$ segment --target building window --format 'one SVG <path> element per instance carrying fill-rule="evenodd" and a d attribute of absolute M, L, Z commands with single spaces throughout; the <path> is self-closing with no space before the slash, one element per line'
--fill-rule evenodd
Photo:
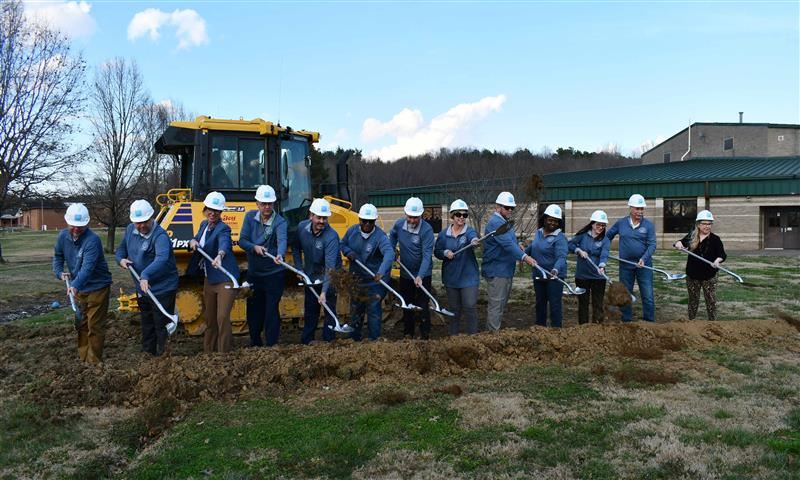
<path fill-rule="evenodd" d="M 671 152 L 668 152 L 663 154 L 663 162 L 666 163 L 670 163 L 671 161 Z"/>
<path fill-rule="evenodd" d="M 684 234 L 689 232 L 693 229 L 697 213 L 697 199 L 664 199 L 664 233 L 677 233 Z"/>
<path fill-rule="evenodd" d="M 724 151 L 733 150 L 734 146 L 734 141 L 733 137 L 728 137 L 730 138 L 725 138 L 723 142 L 723 149 Z"/>
<path fill-rule="evenodd" d="M 779 142 L 783 142 L 785 138 L 784 135 L 778 135 L 777 137 L 777 141 Z"/>

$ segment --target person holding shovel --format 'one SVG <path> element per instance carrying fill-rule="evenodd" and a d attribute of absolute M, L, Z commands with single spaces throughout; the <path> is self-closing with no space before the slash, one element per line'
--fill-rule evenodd
<path fill-rule="evenodd" d="M 548 273 L 547 279 L 539 268 L 534 268 L 532 274 L 536 299 L 535 304 L 535 324 L 541 326 L 547 326 L 547 315 L 549 310 L 551 327 L 562 328 L 562 308 L 563 286 L 561 282 L 556 281 L 554 277 L 562 279 L 566 278 L 568 243 L 565 236 L 559 227 L 563 217 L 562 210 L 558 205 L 552 204 L 547 207 L 539 222 L 540 227 L 536 232 L 533 239 L 524 252 L 534 259 L 535 264 Z"/>
<path fill-rule="evenodd" d="M 653 270 L 641 267 L 647 266 L 652 268 L 652 257 L 656 249 L 656 236 L 654 224 L 644 216 L 646 205 L 644 197 L 639 194 L 634 194 L 629 198 L 628 205 L 630 210 L 629 215 L 618 220 L 612 227 L 608 229 L 606 235 L 610 242 L 619 234 L 619 258 L 638 264 L 632 265 L 621 262 L 619 266 L 619 279 L 625 286 L 629 292 L 633 292 L 634 282 L 639 283 L 639 289 L 642 299 L 643 321 L 655 322 L 655 308 L 653 284 Z M 629 304 L 620 308 L 623 322 L 630 322 L 632 318 L 632 308 Z"/>
<path fill-rule="evenodd" d="M 534 266 L 534 260 L 527 254 L 523 250 L 517 242 L 516 234 L 512 228 L 501 234 L 489 236 L 484 243 L 481 271 L 487 283 L 488 304 L 486 325 L 488 331 L 499 331 L 504 310 L 510 295 L 517 262 L 523 261 L 529 265 Z M 501 192 L 496 199 L 496 210 L 486 223 L 485 234 L 496 231 L 509 221 L 516 206 L 514 196 L 509 192 Z"/>
<path fill-rule="evenodd" d="M 577 286 L 585 289 L 587 293 L 578 297 L 578 324 L 584 324 L 589 322 L 589 301 L 591 297 L 593 323 L 602 323 L 604 319 L 604 298 L 606 286 L 605 267 L 608 259 L 610 243 L 605 234 L 608 218 L 605 212 L 601 210 L 597 210 L 591 215 L 589 224 L 580 229 L 568 243 L 568 249 L 578 257 L 576 266 L 575 281 Z"/>
<path fill-rule="evenodd" d="M 349 270 L 358 280 L 358 292 L 351 292 L 351 325 L 355 328 L 350 337 L 357 341 L 362 339 L 363 318 L 366 312 L 369 340 L 377 340 L 381 334 L 381 303 L 386 294 L 386 289 L 379 283 L 384 277 L 389 280 L 394 253 L 387 236 L 380 228 L 375 225 L 378 215 L 377 208 L 371 204 L 365 204 L 358 210 L 359 224 L 349 227 L 341 242 L 341 252 L 350 262 Z M 374 276 L 366 272 L 364 268 L 357 264 L 356 259 L 364 264 Z"/>
<path fill-rule="evenodd" d="M 274 189 L 268 185 L 261 185 L 257 190 L 255 196 L 257 209 L 247 212 L 243 221 L 239 237 L 239 246 L 246 251 L 248 260 L 247 279 L 251 286 L 252 294 L 247 300 L 247 318 L 251 346 L 262 346 L 262 330 L 265 335 L 266 347 L 277 344 L 280 333 L 280 318 L 279 305 L 285 286 L 285 268 L 280 264 L 287 250 L 287 221 L 274 210 L 274 203 L 277 199 Z M 274 260 L 268 257 L 267 252 L 276 258 Z"/>
<path fill-rule="evenodd" d="M 478 265 L 473 248 L 468 248 L 456 254 L 454 253 L 470 245 L 475 246 L 479 244 L 478 235 L 474 228 L 467 225 L 468 213 L 468 206 L 463 200 L 459 199 L 450 204 L 449 213 L 452 223 L 445 231 L 440 233 L 434 247 L 434 255 L 442 261 L 442 281 L 447 291 L 448 305 L 454 314 L 449 323 L 449 335 L 457 335 L 460 330 L 460 322 L 463 312 L 464 322 L 464 331 L 468 334 L 475 334 L 478 330 L 477 300 L 480 277 Z"/>
<path fill-rule="evenodd" d="M 88 210 L 82 203 L 74 203 L 68 207 L 65 217 L 68 227 L 60 232 L 56 241 L 52 263 L 52 267 L 55 277 L 61 281 L 68 281 L 68 294 L 76 299 L 76 329 L 78 333 L 78 355 L 81 360 L 88 363 L 97 364 L 102 362 L 110 288 L 112 277 L 105 259 L 101 240 L 88 226 L 90 219 Z M 64 263 L 69 271 L 64 271 Z"/>
<path fill-rule="evenodd" d="M 131 275 L 136 287 L 141 320 L 142 340 L 142 351 L 155 356 L 164 354 L 168 334 L 166 326 L 169 320 L 162 314 L 146 292 L 150 290 L 167 311 L 174 312 L 176 295 L 178 286 L 178 274 L 171 241 L 167 232 L 153 220 L 154 208 L 144 199 L 134 201 L 130 208 L 130 221 L 121 243 L 116 251 L 116 259 L 121 268 L 128 270 L 131 266 L 139 273 L 139 282 Z"/>
<path fill-rule="evenodd" d="M 203 300 L 206 328 L 204 335 L 204 353 L 232 351 L 232 328 L 229 316 L 237 293 L 230 278 L 221 271 L 220 266 L 238 278 L 238 264 L 232 250 L 231 229 L 220 217 L 225 208 L 225 198 L 220 192 L 209 192 L 204 201 L 203 212 L 207 218 L 201 224 L 196 235 L 190 242 L 190 249 L 195 250 L 201 249 L 214 260 L 210 262 L 204 257 L 191 259 L 189 270 L 196 264 L 204 272 Z"/>
<path fill-rule="evenodd" d="M 406 301 L 420 307 L 422 311 L 403 310 L 404 338 L 413 338 L 418 314 L 420 319 L 419 325 L 420 337 L 425 340 L 429 339 L 431 327 L 429 301 L 423 290 L 418 287 L 423 286 L 430 292 L 432 281 L 432 259 L 434 243 L 434 233 L 430 224 L 422 219 L 424 209 L 421 199 L 412 196 L 406 202 L 404 208 L 405 218 L 398 219 L 391 230 L 389 237 L 393 251 L 399 245 L 399 259 L 407 269 L 414 273 L 413 278 L 401 267 L 399 286 L 399 291 Z"/>
<path fill-rule="evenodd" d="M 685 249 L 704 258 L 712 263 L 712 266 L 697 258 L 690 255 L 687 259 L 686 270 L 687 277 L 686 281 L 688 293 L 688 317 L 691 321 L 696 317 L 699 306 L 700 294 L 701 289 L 705 299 L 708 320 L 716 320 L 716 296 L 717 274 L 720 264 L 726 260 L 727 256 L 721 238 L 711 231 L 714 219 L 712 213 L 707 210 L 702 210 L 697 214 L 695 229 L 673 245 L 678 249 Z"/>

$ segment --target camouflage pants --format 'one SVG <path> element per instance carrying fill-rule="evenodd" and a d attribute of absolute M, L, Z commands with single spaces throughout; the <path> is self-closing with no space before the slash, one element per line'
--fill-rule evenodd
<path fill-rule="evenodd" d="M 686 279 L 688 294 L 688 317 L 690 321 L 696 317 L 699 306 L 701 288 L 703 293 L 706 305 L 708 320 L 716 320 L 716 295 L 717 277 L 715 276 L 708 280 L 694 280 L 690 278 Z"/>

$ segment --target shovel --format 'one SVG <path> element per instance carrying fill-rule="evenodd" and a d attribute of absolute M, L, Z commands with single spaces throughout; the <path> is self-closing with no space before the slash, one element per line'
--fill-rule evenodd
<path fill-rule="evenodd" d="M 586 260 L 599 271 L 599 267 L 593 262 L 589 256 L 588 256 L 584 258 Z M 608 277 L 605 273 L 601 273 L 601 274 L 606 280 L 609 284 L 609 285 L 613 283 L 610 277 Z M 637 299 L 636 298 L 633 294 L 630 294 L 632 303 L 635 303 Z"/>
<path fill-rule="evenodd" d="M 556 276 L 552 276 L 550 273 L 545 270 L 537 263 L 535 266 L 544 276 L 546 278 L 551 278 L 558 281 L 564 285 L 568 290 L 570 295 L 580 295 L 585 293 L 587 291 L 581 287 L 574 287 L 568 283 Z"/>
<path fill-rule="evenodd" d="M 680 280 L 686 278 L 686 273 L 672 274 L 664 270 L 652 267 L 646 266 L 647 265 L 640 267 L 661 273 L 665 276 L 666 281 Z M 625 263 L 639 267 L 638 263 L 620 258 L 616 256 L 609 255 L 609 258 L 612 258 L 618 261 L 618 262 Z"/>
<path fill-rule="evenodd" d="M 712 266 L 713 267 L 723 271 L 734 277 L 739 283 L 744 283 L 742 277 L 735 273 L 721 266 L 716 266 L 710 261 L 703 257 L 692 252 L 685 248 L 680 248 L 679 250 L 692 256 Z"/>
<path fill-rule="evenodd" d="M 495 230 L 488 233 L 481 237 L 477 238 L 477 242 L 479 243 L 492 236 L 503 234 L 505 233 L 514 226 L 514 221 L 508 221 Z M 475 247 L 476 244 L 471 243 L 453 252 L 454 256 L 462 252 Z"/>
<path fill-rule="evenodd" d="M 281 260 L 279 263 L 303 279 L 303 286 L 308 287 L 314 296 L 319 300 L 320 296 L 313 287 L 321 283 L 319 280 L 312 282 L 305 272 L 296 268 Z M 354 331 L 353 327 L 352 327 L 347 324 L 341 324 L 336 315 L 325 302 L 321 304 L 328 314 L 334 319 L 335 325 L 331 327 L 334 331 L 341 333 L 350 333 Z M 265 250 L 265 256 L 275 261 L 277 258 Z"/>
<path fill-rule="evenodd" d="M 230 278 L 233 283 L 232 287 L 228 285 L 225 286 L 226 289 L 236 289 L 245 288 L 249 287 L 249 284 L 245 287 L 239 284 L 238 279 L 233 275 L 226 269 L 220 265 L 218 269 L 223 272 L 226 276 Z M 213 262 L 214 259 L 209 256 L 200 246 L 195 250 L 198 252 L 210 262 Z"/>
<path fill-rule="evenodd" d="M 80 326 L 82 322 L 82 314 L 78 306 L 74 295 L 70 292 L 71 286 L 69 277 L 66 277 L 65 280 L 71 307 L 75 314 L 75 327 L 76 331 L 80 331 Z"/>
<path fill-rule="evenodd" d="M 146 293 L 154 303 L 161 313 L 169 319 L 170 319 L 170 323 L 167 324 L 166 327 L 168 335 L 172 335 L 176 330 L 179 319 L 177 314 L 169 314 L 155 296 L 149 288 Z M 141 280 L 139 275 L 132 265 L 128 264 L 128 269 L 132 274 L 137 282 Z"/>
<path fill-rule="evenodd" d="M 424 285 L 419 285 L 419 287 L 430 299 L 434 306 L 433 310 L 438 313 L 448 316 L 454 316 L 454 313 L 446 309 L 441 308 L 438 302 L 432 294 L 428 291 Z M 414 279 L 414 276 L 408 268 L 398 259 L 398 263 L 403 270 L 410 276 Z M 507 222 L 504 226 L 509 224 Z"/>
<path fill-rule="evenodd" d="M 380 281 L 381 285 L 382 285 L 390 291 L 399 299 L 401 303 L 399 306 L 404 309 L 413 310 L 421 310 L 421 307 L 406 303 L 403 297 L 386 282 L 382 278 Z M 362 268 L 368 274 L 374 277 L 375 275 L 369 268 L 358 259 L 354 259 L 354 262 Z"/>

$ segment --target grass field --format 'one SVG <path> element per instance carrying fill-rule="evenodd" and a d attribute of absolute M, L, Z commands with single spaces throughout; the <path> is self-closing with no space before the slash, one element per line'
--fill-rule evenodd
<path fill-rule="evenodd" d="M 659 326 L 623 325 L 583 326 L 557 330 L 527 328 L 526 319 L 502 333 L 430 341 L 393 341 L 358 344 L 345 340 L 329 346 L 283 345 L 275 349 L 242 350 L 226 355 L 203 355 L 200 339 L 178 335 L 170 358 L 153 359 L 137 354 L 137 328 L 118 315 L 106 340 L 110 358 L 103 367 L 81 366 L 74 357 L 72 321 L 64 307 L 0 326 L 0 478 L 209 478 L 232 479 L 289 478 L 391 478 L 796 479 L 800 471 L 800 333 L 778 317 L 799 325 L 800 257 L 738 257 L 733 253 L 726 264 L 748 281 L 743 287 L 723 276 L 719 288 L 721 323 L 686 322 L 685 283 L 655 280 Z M 53 233 L 3 236 L 4 253 L 11 262 L 0 266 L 0 308 L 48 302 L 62 294 L 62 285 L 49 273 Z M 528 270 L 516 277 L 511 311 L 530 316 L 532 300 Z M 676 252 L 658 252 L 655 264 L 674 273 L 682 270 L 686 258 Z M 337 354 L 353 357 L 347 369 L 336 363 Z M 574 299 L 565 299 L 568 315 L 574 315 Z M 127 282 L 120 269 L 112 268 L 116 281 Z M 172 383 L 181 384 L 182 394 L 169 394 Z"/>

